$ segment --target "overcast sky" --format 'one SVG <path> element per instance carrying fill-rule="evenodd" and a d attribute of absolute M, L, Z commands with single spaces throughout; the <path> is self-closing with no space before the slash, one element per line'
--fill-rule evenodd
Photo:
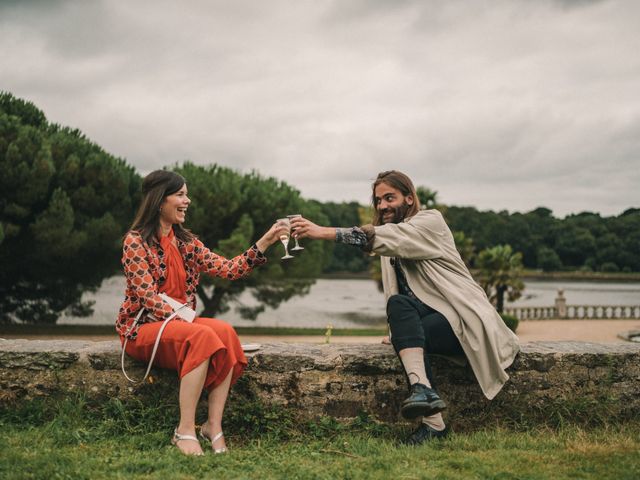
<path fill-rule="evenodd" d="M 558 216 L 588 210 L 612 216 L 640 203 L 640 2 L 635 0 L 605 1 L 500 0 L 482 1 L 321 0 L 255 1 L 17 0 L 0 0 L 0 88 L 36 103 L 52 122 L 78 128 L 109 152 L 124 158 L 142 173 L 188 159 L 199 164 L 217 163 L 245 172 L 252 170 L 287 181 L 306 197 L 322 200 L 368 202 L 371 182 L 379 171 L 398 168 L 411 176 L 417 184 L 435 189 L 442 203 L 497 210 L 526 211 L 544 205 Z"/>

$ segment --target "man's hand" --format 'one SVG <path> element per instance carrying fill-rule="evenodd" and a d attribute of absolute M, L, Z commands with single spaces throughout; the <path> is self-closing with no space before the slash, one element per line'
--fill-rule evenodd
<path fill-rule="evenodd" d="M 291 220 L 292 236 L 299 239 L 306 238 L 328 240 L 334 241 L 336 237 L 336 229 L 332 227 L 325 227 L 319 226 L 304 217 L 296 217 Z"/>

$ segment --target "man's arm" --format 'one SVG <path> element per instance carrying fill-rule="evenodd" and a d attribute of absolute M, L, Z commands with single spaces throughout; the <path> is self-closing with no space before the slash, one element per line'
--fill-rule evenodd
<path fill-rule="evenodd" d="M 417 260 L 425 260 L 438 258 L 443 255 L 443 246 L 447 239 L 448 228 L 440 212 L 430 210 L 420 212 L 408 221 L 397 224 L 392 223 L 374 227 L 375 233 L 372 239 L 369 250 L 379 255 Z"/>
<path fill-rule="evenodd" d="M 363 229 L 359 227 L 352 227 L 348 228 L 335 228 L 335 239 L 336 243 L 342 243 L 360 247 L 363 248 L 367 245 L 369 241 L 367 233 Z"/>
<path fill-rule="evenodd" d="M 312 238 L 324 240 L 336 240 L 336 227 L 322 227 L 315 225 L 317 232 L 315 232 L 314 236 L 310 235 L 306 235 Z M 297 236 L 295 230 L 294 232 L 294 236 Z M 302 238 L 301 236 L 297 238 Z"/>
<path fill-rule="evenodd" d="M 329 240 L 356 246 L 367 252 L 372 252 L 385 256 L 413 259 L 432 259 L 442 256 L 442 243 L 446 232 L 448 228 L 439 212 L 432 213 L 422 212 L 408 221 L 398 224 L 388 224 L 375 227 L 369 224 L 358 227 L 340 228 L 319 226 L 301 216 L 292 220 L 292 234 L 298 238 L 307 238 Z"/>
<path fill-rule="evenodd" d="M 306 238 L 335 241 L 336 236 L 336 228 L 332 227 L 326 227 L 320 226 L 303 217 L 295 217 L 291 219 L 292 236 L 299 239 Z"/>
<path fill-rule="evenodd" d="M 345 228 L 337 227 L 325 227 L 319 226 L 308 220 L 302 217 L 295 217 L 291 222 L 293 236 L 299 238 L 308 238 L 326 240 L 352 245 L 365 249 L 370 244 L 375 232 L 372 226 L 368 225 L 361 227 L 354 226 Z"/>

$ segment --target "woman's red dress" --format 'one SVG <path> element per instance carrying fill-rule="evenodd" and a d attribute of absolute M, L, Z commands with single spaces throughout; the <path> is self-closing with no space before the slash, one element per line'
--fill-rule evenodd
<path fill-rule="evenodd" d="M 197 317 L 192 323 L 175 319 L 170 321 L 163 332 L 154 362 L 154 366 L 176 370 L 181 378 L 209 358 L 209 366 L 204 386 L 209 391 L 218 386 L 232 370 L 232 386 L 241 375 L 248 364 L 236 332 L 228 323 L 212 318 Z M 182 303 L 186 303 L 186 273 L 181 255 L 174 243 L 174 234 L 171 228 L 169 235 L 161 238 L 161 247 L 163 248 L 167 271 L 165 283 L 160 287 L 159 292 L 164 293 Z M 159 321 L 140 325 L 136 339 L 127 341 L 126 353 L 136 359 L 148 362 L 159 330 L 163 322 Z"/>

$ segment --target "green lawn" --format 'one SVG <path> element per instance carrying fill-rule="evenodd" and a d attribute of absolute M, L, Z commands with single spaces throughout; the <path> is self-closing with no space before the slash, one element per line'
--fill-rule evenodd
<path fill-rule="evenodd" d="M 225 456 L 185 457 L 168 443 L 176 412 L 175 405 L 159 402 L 152 407 L 139 404 L 124 405 L 117 401 L 107 400 L 100 405 L 88 405 L 80 399 L 69 399 L 53 404 L 31 402 L 18 409 L 0 410 L 0 478 L 84 479 L 117 478 L 129 479 L 170 478 L 297 478 L 410 479 L 414 478 L 455 479 L 465 478 L 518 479 L 640 479 L 640 423 L 586 430 L 571 425 L 556 429 L 543 428 L 524 431 L 507 430 L 493 427 L 478 432 L 453 434 L 449 439 L 415 448 L 402 446 L 396 441 L 408 433 L 405 428 L 380 425 L 363 416 L 347 424 L 341 424 L 328 417 L 316 422 L 300 422 L 277 410 L 251 405 L 230 410 L 225 428 L 231 453 Z"/>
<path fill-rule="evenodd" d="M 186 458 L 168 444 L 169 432 L 157 432 L 141 435 L 101 436 L 98 429 L 87 428 L 66 430 L 45 427 L 12 427 L 4 430 L 0 446 L 0 478 L 80 479 L 117 478 L 327 478 L 382 478 L 387 479 L 434 478 L 559 479 L 563 478 L 640 479 L 640 445 L 637 429 L 612 429 L 606 432 L 588 432 L 572 429 L 555 432 L 545 431 L 518 433 L 492 429 L 471 434 L 456 434 L 444 441 L 416 448 L 398 446 L 393 438 L 378 437 L 361 432 L 332 434 L 324 438 L 306 435 L 281 441 L 272 437 L 230 437 L 231 454 L 224 456 L 207 455 L 199 458 Z"/>
<path fill-rule="evenodd" d="M 18 325 L 0 325 L 0 334 L 19 334 L 27 336 L 34 335 L 51 335 L 53 340 L 57 336 L 63 336 L 69 338 L 75 336 L 98 335 L 110 335 L 117 340 L 117 335 L 113 325 L 41 325 L 22 324 Z M 305 336 L 318 336 L 318 342 L 324 341 L 327 328 L 271 327 L 250 327 L 234 327 L 239 335 L 269 335 L 278 336 L 282 335 Z M 333 336 L 384 336 L 389 332 L 384 328 L 355 328 L 349 329 L 335 328 L 331 330 Z"/>

